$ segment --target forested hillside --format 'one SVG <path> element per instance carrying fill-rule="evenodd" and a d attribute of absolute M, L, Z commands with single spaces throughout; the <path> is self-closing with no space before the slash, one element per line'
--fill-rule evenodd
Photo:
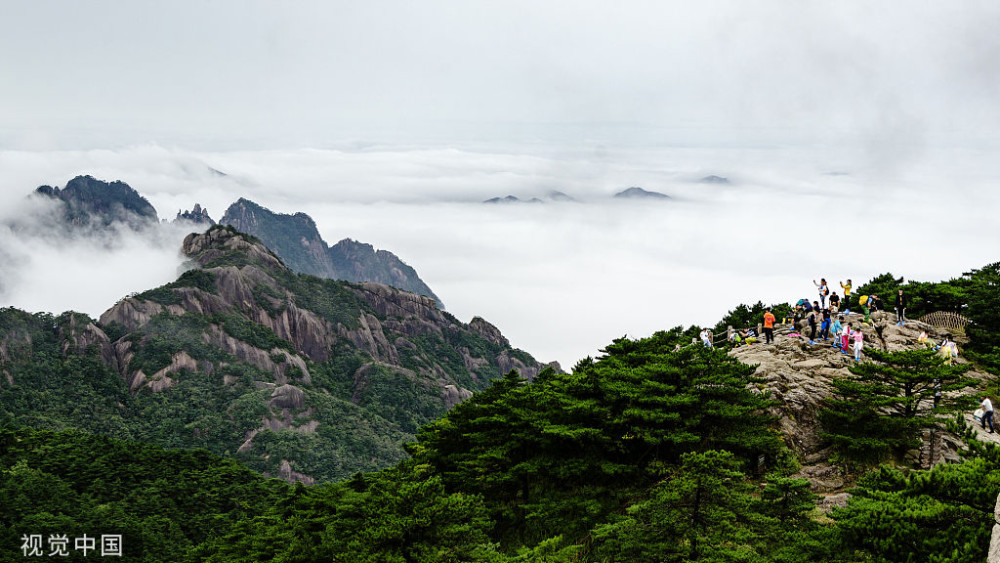
<path fill-rule="evenodd" d="M 120 529 L 132 560 L 249 561 L 776 561 L 983 561 L 990 541 L 994 504 L 1000 491 L 1000 448 L 980 441 L 963 414 L 978 392 L 995 393 L 997 282 L 1000 263 L 934 286 L 935 292 L 947 285 L 972 324 L 961 335 L 962 355 L 950 363 L 879 313 L 863 329 L 873 335 L 863 361 L 837 367 L 825 344 L 817 348 L 779 330 L 779 342 L 732 349 L 691 345 L 692 330 L 679 327 L 646 338 L 614 340 L 598 358 L 584 358 L 567 374 L 547 368 L 529 381 L 512 371 L 421 427 L 400 461 L 390 468 L 312 486 L 262 480 L 206 453 L 177 452 L 78 434 L 53 434 L 35 430 L 6 430 L 1 481 L 9 558 L 17 555 L 18 533 L 89 530 L 106 509 L 120 515 L 106 520 L 108 534 Z M 192 287 L 206 294 L 229 286 L 217 278 L 165 289 L 161 304 L 148 295 L 135 302 L 125 320 L 138 323 L 151 302 L 163 307 L 193 306 Z M 919 470 L 908 454 L 929 430 L 963 444 L 953 460 Z M 163 396 L 176 389 L 114 392 L 110 372 L 106 385 L 96 378 L 86 400 L 109 394 L 95 420 L 108 420 L 120 401 Z M 212 245 L 198 255 L 203 270 L 264 264 L 266 255 L 230 254 Z M 819 454 L 843 483 L 838 502 L 802 469 Z M 78 340 L 57 337 L 76 317 L 43 320 L 54 346 L 45 354 L 57 365 Z M 204 468 L 191 480 L 160 484 L 143 476 L 157 474 L 156 464 Z M 119 475 L 114 452 L 132 452 L 132 482 Z M 31 500 L 43 488 L 62 491 L 58 498 L 80 499 L 71 505 Z M 254 243 L 222 229 L 209 232 L 237 248 Z M 808 385 L 790 378 L 779 362 L 818 377 Z M 232 499 L 187 507 L 183 494 Z M 796 438 L 815 425 L 815 449 L 802 449 Z M 69 356 L 102 367 L 98 346 L 91 346 L 97 355 Z M 306 390 L 302 372 L 286 371 L 287 380 Z M 894 283 L 928 302 L 918 284 Z M 174 536 L 150 534 L 151 517 Z M 6 339 L 4 366 L 10 366 L 11 344 L 26 339 Z M 748 350 L 770 362 L 747 366 Z M 909 324 L 938 336 L 935 327 L 911 320 Z M 101 493 L 95 481 L 123 483 Z M 13 422 L 44 426 L 23 413 Z M 66 392 L 74 386 L 64 380 L 49 392 Z M 177 537 L 171 545 L 155 544 L 154 537 Z M 305 363 L 314 385 L 318 363 Z M 51 400 L 53 405 L 80 399 L 72 395 Z M 217 479 L 219 472 L 240 475 L 239 479 Z M 292 346 L 289 355 L 308 349 L 288 340 Z M 203 310 L 214 301 L 198 294 Z M 814 404 L 802 394 L 818 394 Z M 847 416 L 856 423 L 837 426 Z"/>
<path fill-rule="evenodd" d="M 541 368 L 529 354 L 513 349 L 496 328 L 478 317 L 468 325 L 437 309 L 433 300 L 376 284 L 350 284 L 292 273 L 261 243 L 230 228 L 214 227 L 204 234 L 189 236 L 184 248 L 192 267 L 171 284 L 124 299 L 95 320 L 80 314 L 34 315 L 12 309 L 0 310 L 0 423 L 57 430 L 72 428 L 171 447 L 201 448 L 240 460 L 260 472 L 309 483 L 343 478 L 361 470 L 377 470 L 404 459 L 402 444 L 412 439 L 419 427 L 444 413 L 447 408 L 514 368 L 530 377 Z"/>

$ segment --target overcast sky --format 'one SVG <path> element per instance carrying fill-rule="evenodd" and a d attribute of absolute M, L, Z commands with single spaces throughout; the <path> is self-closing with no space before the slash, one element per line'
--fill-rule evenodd
<path fill-rule="evenodd" d="M 412 266 L 463 321 L 480 314 L 493 322 L 517 345 L 542 358 L 570 364 L 624 334 L 639 336 L 674 325 L 712 323 L 739 302 L 783 302 L 807 296 L 814 277 L 866 279 L 885 270 L 927 281 L 945 278 L 998 259 L 995 229 L 1000 158 L 1000 3 L 984 2 L 573 2 L 89 1 L 0 1 L 0 217 L 24 213 L 23 195 L 40 184 L 63 185 L 77 173 L 131 183 L 166 217 L 199 201 L 218 219 L 227 205 L 242 195 L 280 212 L 307 211 L 330 244 L 349 236 L 392 251 Z M 0 302 L 37 310 L 81 309 L 95 316 L 122 295 L 172 280 L 179 260 L 170 241 L 129 239 L 111 251 L 85 243 L 60 248 L 0 231 Z M 478 203 L 493 196 L 541 197 L 555 189 L 581 199 L 581 204 L 491 208 Z M 633 185 L 673 195 L 667 206 L 612 205 L 608 196 Z M 729 186 L 705 186 L 694 181 L 708 173 L 728 176 Z"/>
<path fill-rule="evenodd" d="M 867 136 L 885 140 L 993 135 L 1000 112 L 995 102 L 1000 80 L 1000 5 L 985 0 L 949 3 L 921 1 L 866 2 L 708 1 L 704 2 L 608 1 L 279 1 L 213 0 L 164 2 L 149 0 L 109 1 L 3 0 L 0 27 L 0 119 L 6 145 L 33 148 L 95 148 L 152 141 L 203 149 L 312 147 L 342 142 L 420 141 L 459 142 L 567 138 L 579 141 L 628 138 L 677 143 L 808 140 L 853 142 Z"/>

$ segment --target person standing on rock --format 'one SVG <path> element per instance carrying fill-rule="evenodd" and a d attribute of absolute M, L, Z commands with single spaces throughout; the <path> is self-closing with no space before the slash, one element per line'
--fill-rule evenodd
<path fill-rule="evenodd" d="M 861 354 L 863 346 L 863 340 L 864 338 L 863 333 L 860 329 L 854 332 L 854 345 L 855 361 L 859 362 L 861 358 Z"/>
<path fill-rule="evenodd" d="M 849 306 L 849 301 L 852 287 L 852 283 L 851 279 L 848 279 L 846 284 L 843 282 L 839 282 L 840 286 L 841 286 L 844 293 L 844 298 L 843 296 L 844 304 L 845 308 Z"/>
<path fill-rule="evenodd" d="M 814 279 L 813 284 L 817 286 L 820 298 L 820 303 L 824 309 L 826 306 L 826 298 L 829 294 L 829 288 L 825 278 L 821 278 L 820 283 L 816 283 Z"/>
<path fill-rule="evenodd" d="M 810 337 L 809 344 L 814 344 L 816 336 L 817 326 L 817 321 L 818 307 L 810 312 L 807 318 L 807 321 L 810 328 Z"/>
<path fill-rule="evenodd" d="M 905 326 L 905 311 L 907 300 L 902 288 L 900 288 L 896 297 L 895 305 L 895 309 L 897 317 L 897 321 L 896 326 Z"/>
<path fill-rule="evenodd" d="M 770 308 L 768 308 L 765 313 L 763 319 L 763 330 L 767 345 L 773 342 L 773 334 L 775 319 L 775 317 L 772 313 Z"/>
<path fill-rule="evenodd" d="M 832 316 L 829 308 L 822 308 L 822 322 L 820 332 L 820 338 L 824 341 L 829 340 Z"/>
<path fill-rule="evenodd" d="M 710 336 L 709 328 L 705 328 L 700 332 L 700 337 L 703 343 L 704 347 L 709 348 L 713 347 Z"/>
<path fill-rule="evenodd" d="M 839 312 L 840 306 L 840 298 L 836 292 L 833 292 L 829 299 L 830 304 L 831 312 L 835 314 Z"/>
<path fill-rule="evenodd" d="M 993 425 L 993 415 L 994 411 L 991 400 L 987 396 L 983 396 L 982 401 L 980 406 L 983 411 L 982 422 L 982 427 L 985 431 L 987 421 L 989 425 L 989 433 L 993 433 L 994 430 Z"/>
<path fill-rule="evenodd" d="M 842 314 L 833 321 L 831 330 L 832 334 L 832 341 L 833 339 L 832 347 L 837 348 L 840 341 L 841 335 L 843 331 L 843 326 L 842 324 L 843 318 Z"/>

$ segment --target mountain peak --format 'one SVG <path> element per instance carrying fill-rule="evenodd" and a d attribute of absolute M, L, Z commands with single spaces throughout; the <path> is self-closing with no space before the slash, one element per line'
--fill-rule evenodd
<path fill-rule="evenodd" d="M 83 226 L 97 223 L 106 226 L 114 222 L 124 222 L 137 229 L 158 221 L 156 210 L 149 201 L 123 181 L 106 182 L 87 175 L 74 177 L 62 188 L 44 185 L 37 188 L 34 194 L 60 200 L 65 203 L 64 216 L 68 223 L 78 226 Z"/>
<path fill-rule="evenodd" d="M 402 290 L 433 298 L 443 310 L 443 304 L 426 284 L 420 279 L 415 270 L 389 251 L 375 249 L 371 244 L 345 239 L 329 247 L 321 236 L 314 221 L 308 214 L 299 212 L 292 215 L 276 213 L 242 197 L 227 209 L 220 222 L 257 237 L 280 258 L 291 270 L 324 278 L 358 282 L 370 281 L 396 287 Z"/>
<path fill-rule="evenodd" d="M 237 266 L 252 264 L 268 269 L 287 269 L 280 259 L 257 238 L 241 232 L 230 226 L 217 225 L 200 234 L 194 233 L 185 237 L 182 247 L 183 254 L 197 262 L 203 268 L 208 268 L 226 265 Z"/>
<path fill-rule="evenodd" d="M 196 202 L 191 210 L 182 212 L 179 210 L 175 219 L 176 222 L 182 220 L 201 225 L 214 225 L 217 223 L 209 216 L 207 209 L 203 208 Z"/>
<path fill-rule="evenodd" d="M 617 193 L 613 196 L 616 198 L 634 198 L 657 199 L 670 199 L 670 196 L 659 192 L 649 191 L 639 187 L 631 187 L 627 189 Z"/>

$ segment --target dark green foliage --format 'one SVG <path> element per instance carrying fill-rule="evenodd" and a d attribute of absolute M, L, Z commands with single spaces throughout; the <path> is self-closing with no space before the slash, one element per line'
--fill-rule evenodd
<path fill-rule="evenodd" d="M 759 324 L 763 324 L 763 317 L 768 307 L 759 301 L 751 306 L 742 304 L 727 313 L 720 322 L 715 325 L 713 332 L 718 333 L 726 330 L 729 325 L 736 329 L 744 329 L 748 327 L 755 327 Z M 771 312 L 779 321 L 792 311 L 792 307 L 786 303 L 784 304 L 770 305 Z"/>
<path fill-rule="evenodd" d="M 897 279 L 892 273 L 886 273 L 875 277 L 864 284 L 852 289 L 852 305 L 857 305 L 858 296 L 863 295 L 878 295 L 883 301 L 887 308 L 890 306 L 899 287 L 902 286 L 905 280 L 901 277 Z"/>
<path fill-rule="evenodd" d="M 408 448 L 417 463 L 429 463 L 440 473 L 449 489 L 481 493 L 498 524 L 494 535 L 505 546 L 532 545 L 539 540 L 559 534 L 579 536 L 622 504 L 633 492 L 658 480 L 665 463 L 677 463 L 684 452 L 723 447 L 729 448 L 748 464 L 755 463 L 758 455 L 773 456 L 782 448 L 763 410 L 771 404 L 767 398 L 746 388 L 754 370 L 717 351 L 691 348 L 677 352 L 653 339 L 634 341 L 620 339 L 606 349 L 607 356 L 571 374 L 540 373 L 530 386 L 513 374 L 494 382 L 492 387 L 455 407 L 449 414 L 421 430 L 418 443 Z"/>
<path fill-rule="evenodd" d="M 968 294 L 969 306 L 967 315 L 972 321 L 965 331 L 971 340 L 970 346 L 974 351 L 984 354 L 997 354 L 1000 350 L 1000 261 L 964 274 L 969 280 Z"/>
<path fill-rule="evenodd" d="M 418 372 L 422 369 L 432 369 L 436 363 L 460 385 L 466 388 L 475 388 L 482 387 L 472 378 L 477 375 L 481 383 L 501 376 L 497 366 L 490 362 L 472 374 L 467 369 L 458 348 L 472 346 L 471 354 L 492 359 L 497 355 L 493 350 L 499 351 L 499 347 L 475 335 L 466 332 L 446 331 L 444 335 L 431 333 L 410 337 L 409 340 L 415 344 L 415 348 L 405 348 L 399 351 L 401 363 L 404 367 Z"/>
<path fill-rule="evenodd" d="M 918 561 L 958 563 L 978 563 L 985 560 L 994 521 L 993 511 L 1000 488 L 1000 455 L 996 448 L 988 448 L 986 455 L 957 464 L 942 464 L 929 471 L 904 472 L 883 466 L 862 479 L 847 507 L 833 512 L 837 525 L 837 532 L 844 551 L 856 551 L 861 555 L 858 559 L 881 561 Z"/>
<path fill-rule="evenodd" d="M 205 316 L 193 313 L 187 313 L 183 315 L 174 315 L 164 312 L 153 317 L 143 328 L 141 333 L 136 332 L 129 334 L 128 339 L 133 342 L 135 353 L 130 368 L 134 370 L 142 370 L 146 375 L 151 375 L 169 365 L 174 354 L 184 351 L 196 360 L 206 360 L 216 362 L 236 360 L 230 354 L 204 341 L 202 334 L 209 326 L 209 321 Z"/>
<path fill-rule="evenodd" d="M 294 353 L 294 347 L 286 340 L 279 337 L 267 326 L 255 323 L 243 316 L 228 314 L 215 314 L 209 317 L 210 322 L 222 328 L 225 333 L 252 346 L 267 351 L 275 349 L 282 349 Z M 280 353 L 280 359 L 274 361 L 278 363 L 284 360 L 284 355 Z"/>
<path fill-rule="evenodd" d="M 857 310 L 859 296 L 877 294 L 881 299 L 886 310 L 894 310 L 895 300 L 899 289 L 903 289 L 908 301 L 906 311 L 907 318 L 917 318 L 929 313 L 941 311 L 964 314 L 968 312 L 970 279 L 966 277 L 939 282 L 925 282 L 913 281 L 905 282 L 904 277 L 897 278 L 890 273 L 885 273 L 860 286 L 853 289 L 851 300 L 845 306 Z"/>
<path fill-rule="evenodd" d="M 908 318 L 916 318 L 929 313 L 941 311 L 963 314 L 967 314 L 969 299 L 968 289 L 970 284 L 968 278 L 960 278 L 936 283 L 911 281 L 903 287 L 904 292 L 908 299 L 907 314 Z M 892 309 L 894 305 L 896 292 L 888 296 L 886 307 Z"/>
<path fill-rule="evenodd" d="M 414 562 L 505 561 L 488 541 L 487 533 L 490 523 L 480 499 L 472 495 L 447 492 L 440 479 L 405 464 L 400 468 L 355 478 L 346 483 L 308 488 L 297 487 L 265 513 L 251 520 L 245 520 L 229 535 L 214 541 L 203 550 L 206 561 L 305 562 L 317 561 L 370 562 Z"/>
<path fill-rule="evenodd" d="M 57 319 L 47 314 L 30 314 L 11 308 L 0 310 L 0 342 L 4 343 L 12 361 L 3 366 L 5 372 L 10 374 L 10 381 L 0 376 L 0 424 L 16 423 L 54 430 L 83 426 L 114 436 L 123 436 L 123 419 L 127 414 L 128 397 L 120 377 L 102 362 L 96 349 L 64 357 L 62 351 L 70 321 L 80 315 L 63 315 Z"/>
<path fill-rule="evenodd" d="M 216 273 L 199 268 L 195 268 L 182 273 L 178 279 L 170 285 L 173 287 L 189 287 L 199 289 L 209 294 L 217 294 L 216 281 Z"/>
<path fill-rule="evenodd" d="M 415 435 L 419 427 L 430 422 L 445 412 L 445 408 L 438 396 L 437 390 L 430 389 L 427 383 L 400 371 L 386 366 L 374 365 L 364 371 L 362 380 L 355 379 L 354 396 L 358 405 L 398 425 L 401 431 Z"/>
<path fill-rule="evenodd" d="M 260 513 L 283 496 L 289 487 L 282 481 L 267 480 L 231 461 L 223 460 L 202 451 L 170 452 L 151 446 L 73 432 L 55 433 L 41 430 L 0 428 L 0 560 L 20 560 L 21 534 L 68 534 L 70 538 L 80 535 L 123 534 L 124 560 L 153 562 L 194 560 L 189 554 L 196 545 L 227 533 L 238 520 Z M 86 561 L 73 547 L 71 539 L 69 561 Z"/>
<path fill-rule="evenodd" d="M 172 284 L 168 284 L 134 295 L 136 299 L 151 301 L 166 306 L 173 305 L 177 305 L 181 303 L 181 297 L 173 289 Z"/>
<path fill-rule="evenodd" d="M 375 313 L 351 288 L 351 284 L 307 275 L 300 275 L 285 271 L 277 274 L 282 286 L 295 295 L 295 304 L 300 307 L 312 311 L 335 326 L 341 325 L 348 329 L 353 329 L 360 325 L 358 319 L 362 313 Z"/>
<path fill-rule="evenodd" d="M 137 294 L 134 298 L 156 302 L 164 306 L 181 304 L 182 300 L 180 294 L 173 290 L 180 288 L 196 288 L 210 294 L 217 294 L 216 277 L 213 272 L 201 269 L 194 269 L 183 272 L 177 280 L 154 289 Z"/>
<path fill-rule="evenodd" d="M 857 377 L 837 378 L 832 381 L 836 393 L 819 416 L 824 428 L 824 437 L 832 441 L 837 450 L 847 459 L 873 465 L 884 460 L 894 453 L 898 454 L 919 444 L 919 433 L 921 429 L 938 424 L 937 413 L 958 407 L 968 406 L 964 402 L 949 396 L 952 392 L 970 387 L 975 382 L 963 375 L 972 366 L 966 365 L 945 365 L 944 361 L 932 350 L 912 350 L 887 353 L 869 349 L 868 355 L 873 361 L 852 366 L 849 371 Z M 943 395 L 937 411 L 932 410 L 934 395 L 939 389 Z"/>
<path fill-rule="evenodd" d="M 774 477 L 758 497 L 756 488 L 740 470 L 741 463 L 731 453 L 715 451 L 685 453 L 680 467 L 649 492 L 649 499 L 628 508 L 625 516 L 595 529 L 593 551 L 588 560 L 606 562 L 656 561 L 663 562 L 716 561 L 816 561 L 814 550 L 802 548 L 802 534 L 815 532 L 819 526 L 806 516 L 815 506 L 815 496 L 807 491 L 808 481 Z"/>

